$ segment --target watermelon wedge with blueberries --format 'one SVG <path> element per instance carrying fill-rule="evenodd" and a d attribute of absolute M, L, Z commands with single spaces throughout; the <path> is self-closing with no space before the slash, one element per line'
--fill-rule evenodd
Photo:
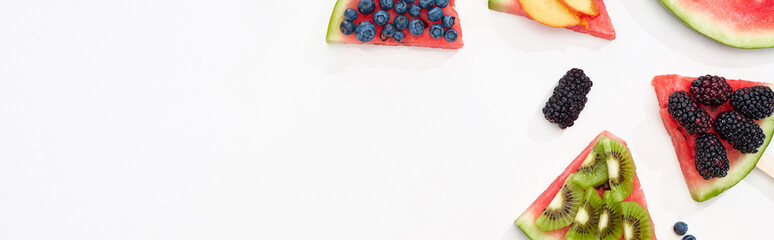
<path fill-rule="evenodd" d="M 604 131 L 597 136 L 569 165 L 533 203 L 515 220 L 515 224 L 531 239 L 623 239 L 656 239 L 653 222 L 648 211 L 645 196 L 641 188 L 632 157 L 625 142 L 608 131 Z"/>
<path fill-rule="evenodd" d="M 661 0 L 662 4 L 687 25 L 696 31 L 705 35 L 710 38 L 727 45 L 739 48 L 765 48 L 774 47 L 774 1 L 770 0 L 743 1 L 735 0 Z"/>
<path fill-rule="evenodd" d="M 496 11 L 505 12 L 535 20 L 549 26 L 556 27 L 563 27 L 578 32 L 609 40 L 616 39 L 616 33 L 605 5 L 602 0 L 489 0 L 489 8 Z M 540 5 L 533 9 L 525 10 L 524 5 L 531 6 L 536 4 Z M 546 2 L 550 2 L 552 7 L 548 7 L 544 6 Z M 579 5 L 586 7 L 577 7 Z"/>
<path fill-rule="evenodd" d="M 331 16 L 326 37 L 326 42 L 331 43 L 370 44 L 397 46 L 397 45 L 452 49 L 458 49 L 463 47 L 462 34 L 458 15 L 455 9 L 455 0 L 338 0 Z"/>
<path fill-rule="evenodd" d="M 716 196 L 735 185 L 752 171 L 771 140 L 774 132 L 774 97 L 773 84 L 741 80 L 728 80 L 723 77 L 708 75 L 697 78 L 677 75 L 661 75 L 653 78 L 652 82 L 659 104 L 662 121 L 673 143 L 679 164 L 692 197 L 696 201 L 701 202 Z"/>

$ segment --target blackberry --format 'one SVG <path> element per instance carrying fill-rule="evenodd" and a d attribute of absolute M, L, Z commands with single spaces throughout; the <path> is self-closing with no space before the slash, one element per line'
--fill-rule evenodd
<path fill-rule="evenodd" d="M 696 99 L 700 103 L 707 106 L 718 106 L 724 104 L 729 98 L 733 91 L 730 85 L 727 83 L 725 78 L 707 74 L 709 75 L 702 76 L 695 80 L 691 83 L 690 92 Z"/>
<path fill-rule="evenodd" d="M 747 117 L 754 120 L 765 118 L 771 115 L 774 111 L 774 92 L 771 88 L 764 86 L 754 86 L 750 87 L 740 88 L 734 91 L 730 98 L 730 104 L 734 110 L 741 113 Z"/>
<path fill-rule="evenodd" d="M 587 101 L 587 96 L 593 84 L 591 80 L 585 74 L 582 69 L 574 68 L 566 73 L 559 81 L 552 94 L 542 111 L 546 119 L 553 123 L 557 123 L 562 130 L 573 125 L 580 113 L 584 108 Z"/>
<path fill-rule="evenodd" d="M 697 104 L 687 92 L 683 91 L 678 91 L 671 94 L 668 101 L 668 111 L 672 117 L 674 119 L 690 134 L 696 134 L 709 131 L 712 126 L 712 119 L 708 113 Z"/>
<path fill-rule="evenodd" d="M 695 153 L 695 167 L 699 174 L 706 180 L 716 177 L 721 178 L 726 176 L 729 168 L 729 161 L 727 157 L 726 150 L 718 138 L 714 133 L 701 133 L 695 141 L 694 151 Z M 675 228 L 677 231 L 677 224 Z"/>
<path fill-rule="evenodd" d="M 740 113 L 733 111 L 728 111 L 719 114 L 715 119 L 714 128 L 720 138 L 728 141 L 734 148 L 744 153 L 756 153 L 766 137 L 761 128 L 757 124 Z"/>

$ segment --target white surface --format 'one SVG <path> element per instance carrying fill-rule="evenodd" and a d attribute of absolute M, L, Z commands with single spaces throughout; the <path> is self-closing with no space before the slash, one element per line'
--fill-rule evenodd
<path fill-rule="evenodd" d="M 774 214 L 774 181 L 757 170 L 725 194 L 702 204 L 691 201 L 670 142 L 659 118 L 650 79 L 657 74 L 674 73 L 696 75 L 711 73 L 737 78 L 774 82 L 774 49 L 741 50 L 719 45 L 685 27 L 656 1 L 606 1 L 619 36 L 612 42 L 561 29 L 552 29 L 526 19 L 488 10 L 485 0 L 458 1 L 466 46 L 458 51 L 396 47 L 329 45 L 323 41 L 333 1 L 199 1 L 146 0 L 126 1 L 29 1 L 0 1 L 0 239 L 525 239 L 512 222 L 600 130 L 608 129 L 630 143 L 660 239 L 678 239 L 670 229 L 677 220 L 687 221 L 690 233 L 701 239 L 767 239 Z M 574 127 L 561 132 L 543 119 L 540 110 L 558 79 L 569 67 L 582 67 L 595 82 L 587 107 Z"/>

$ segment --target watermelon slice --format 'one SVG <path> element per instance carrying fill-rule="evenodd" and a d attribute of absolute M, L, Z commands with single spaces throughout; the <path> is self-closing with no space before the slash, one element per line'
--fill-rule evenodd
<path fill-rule="evenodd" d="M 417 17 L 412 17 L 407 13 L 403 13 L 409 20 L 420 19 L 426 23 L 423 33 L 418 36 L 411 34 L 408 29 L 402 30 L 397 30 L 405 32 L 402 41 L 397 41 L 393 38 L 388 38 L 384 40 L 380 39 L 383 26 L 376 26 L 376 33 L 374 39 L 368 42 L 362 42 L 356 39 L 355 34 L 345 35 L 340 29 L 340 25 L 344 19 L 344 12 L 349 8 L 357 10 L 359 0 L 338 0 L 335 6 L 330 19 L 326 39 L 328 43 L 370 44 L 395 46 L 397 45 L 452 49 L 458 49 L 463 47 L 462 34 L 460 20 L 457 12 L 454 7 L 455 5 L 455 0 L 449 0 L 448 6 L 442 8 L 444 15 L 449 15 L 455 18 L 455 24 L 450 28 L 444 28 L 445 30 L 454 29 L 457 34 L 456 40 L 449 42 L 443 37 L 435 39 L 430 36 L 429 29 L 430 25 L 442 22 L 438 21 L 434 22 L 429 20 L 428 15 L 428 10 L 422 9 L 422 13 Z M 376 7 L 374 13 L 368 14 L 358 14 L 357 20 L 352 21 L 356 24 L 365 21 L 373 21 L 373 16 L 375 12 L 382 9 L 378 0 L 374 0 Z M 386 11 L 389 15 L 389 22 L 392 23 L 397 15 L 394 7 Z M 418 0 L 413 3 L 417 4 Z"/>
<path fill-rule="evenodd" d="M 661 0 L 662 4 L 687 25 L 693 29 L 721 43 L 738 48 L 763 48 L 774 47 L 774 1 L 770 0 L 743 1 L 735 0 Z"/>
<path fill-rule="evenodd" d="M 594 0 L 599 10 L 599 15 L 595 16 L 581 15 L 581 25 L 571 26 L 566 28 L 577 32 L 589 34 L 593 36 L 605 39 L 612 40 L 616 38 L 616 33 L 609 16 L 605 5 L 602 0 Z M 531 19 L 531 18 L 521 6 L 518 0 L 489 0 L 489 8 L 496 11 L 505 12 L 525 17 Z"/>
<path fill-rule="evenodd" d="M 589 144 L 551 184 L 515 221 L 515 224 L 531 239 L 564 239 L 566 234 L 570 227 L 566 227 L 558 230 L 550 231 L 543 231 L 538 228 L 536 221 L 543 211 L 553 199 L 565 182 L 569 175 L 577 171 L 600 137 L 605 137 L 622 143 L 626 145 L 624 141 L 611 133 L 607 131 L 603 131 Z M 627 197 L 624 201 L 629 201 L 636 202 L 647 210 L 647 205 L 644 193 L 641 188 L 639 180 L 635 173 L 633 189 L 633 193 Z M 653 231 L 653 239 L 656 239 L 655 234 L 655 227 L 652 227 Z M 651 217 L 651 226 L 654 226 L 652 221 Z"/>
<path fill-rule="evenodd" d="M 766 137 L 763 144 L 758 149 L 758 153 L 743 154 L 735 149 L 725 141 L 721 141 L 726 149 L 729 165 L 729 169 L 726 177 L 718 178 L 713 178 L 706 180 L 698 174 L 694 164 L 694 148 L 696 136 L 687 133 L 670 115 L 667 109 L 669 95 L 676 91 L 689 91 L 691 82 L 697 78 L 675 75 L 662 75 L 654 77 L 652 81 L 660 107 L 659 111 L 664 125 L 672 140 L 682 172 L 692 197 L 696 201 L 701 202 L 711 198 L 734 186 L 752 171 L 772 138 L 774 131 L 774 115 L 755 121 L 762 129 Z M 772 87 L 774 84 L 763 83 L 740 80 L 726 80 L 733 89 L 761 85 Z M 726 103 L 714 109 L 704 108 L 714 119 L 719 113 L 733 109 Z"/>

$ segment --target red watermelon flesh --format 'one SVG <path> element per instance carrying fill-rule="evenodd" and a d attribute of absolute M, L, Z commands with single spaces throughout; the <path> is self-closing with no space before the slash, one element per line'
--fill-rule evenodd
<path fill-rule="evenodd" d="M 549 204 L 564 184 L 569 175 L 577 171 L 600 137 L 603 136 L 622 143 L 626 146 L 626 142 L 611 133 L 607 131 L 603 131 L 590 143 L 550 185 L 518 218 L 514 223 L 531 239 L 564 239 L 566 234 L 570 227 L 569 226 L 555 231 L 543 231 L 539 229 L 535 223 L 537 219 L 543 211 Z M 641 188 L 640 181 L 635 173 L 633 185 L 633 193 L 623 201 L 631 201 L 636 202 L 646 209 L 648 208 L 644 194 Z M 655 234 L 655 227 L 651 219 L 651 224 L 653 231 L 654 240 L 656 239 Z M 602 195 L 602 190 L 598 193 Z"/>
<path fill-rule="evenodd" d="M 586 22 L 585 26 L 581 25 L 571 26 L 566 28 L 577 32 L 590 34 L 591 35 L 605 39 L 612 40 L 616 38 L 616 33 L 609 16 L 605 5 L 602 0 L 594 0 L 599 9 L 599 15 L 595 16 L 581 15 L 582 22 Z M 493 10 L 509 13 L 525 17 L 531 19 L 531 18 L 521 6 L 518 0 L 489 0 L 489 8 Z"/>
<path fill-rule="evenodd" d="M 419 36 L 415 36 L 406 29 L 404 30 L 404 37 L 400 43 L 392 38 L 382 41 L 379 36 L 381 36 L 382 26 L 376 26 L 376 37 L 369 42 L 364 43 L 357 40 L 354 34 L 344 36 L 339 27 L 344 18 L 344 11 L 349 8 L 357 10 L 358 0 L 338 0 L 331 16 L 326 37 L 327 43 L 371 44 L 395 46 L 399 45 L 404 46 L 413 46 L 437 48 L 452 49 L 457 49 L 462 48 L 464 44 L 462 40 L 463 35 L 461 29 L 460 19 L 457 12 L 454 8 L 455 4 L 455 0 L 449 0 L 449 6 L 442 8 L 445 15 L 450 15 L 455 17 L 455 22 L 451 29 L 455 29 L 459 37 L 453 42 L 448 42 L 442 37 L 439 39 L 435 39 L 430 36 L 428 29 L 431 24 L 440 22 L 433 22 L 428 19 L 427 14 L 428 10 L 423 9 L 421 14 L 416 18 L 412 17 L 406 13 L 404 14 L 409 20 L 420 19 L 428 23 L 423 33 Z M 379 0 L 374 0 L 376 7 L 374 13 L 366 15 L 360 13 L 357 19 L 353 22 L 357 24 L 363 21 L 373 21 L 373 14 L 380 9 Z M 393 8 L 385 11 L 390 14 L 390 23 L 398 15 Z"/>
<path fill-rule="evenodd" d="M 774 130 L 774 116 L 755 121 L 763 130 L 766 135 L 763 145 L 759 148 L 757 153 L 743 154 L 735 149 L 725 141 L 721 140 L 726 150 L 729 161 L 729 170 L 726 177 L 706 180 L 697 173 L 694 163 L 694 148 L 696 136 L 690 135 L 672 118 L 667 109 L 669 95 L 677 91 L 684 91 L 689 92 L 690 83 L 697 78 L 675 75 L 663 75 L 654 77 L 652 84 L 654 86 L 659 103 L 659 111 L 664 125 L 671 138 L 683 174 L 693 199 L 700 202 L 704 201 L 713 197 L 732 187 L 740 181 L 754 168 L 770 141 Z M 771 84 L 740 80 L 726 80 L 733 89 L 761 85 L 772 86 Z M 732 110 L 730 104 L 726 103 L 714 109 L 702 106 L 714 119 L 719 113 Z"/>

